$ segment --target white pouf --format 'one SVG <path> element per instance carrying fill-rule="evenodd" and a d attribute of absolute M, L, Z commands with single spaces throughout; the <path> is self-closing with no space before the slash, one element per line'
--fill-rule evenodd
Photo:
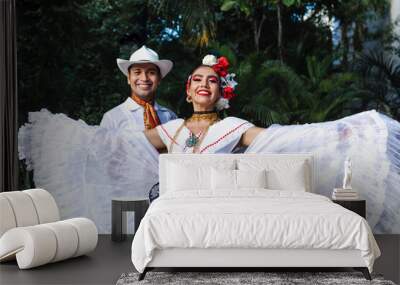
<path fill-rule="evenodd" d="M 98 233 L 95 224 L 90 220 L 86 218 L 75 218 L 62 221 L 59 221 L 59 210 L 52 196 L 46 191 L 42 189 L 29 189 L 31 190 L 7 192 L 0 193 L 0 212 L 1 216 L 0 231 L 0 262 L 10 260 L 16 258 L 18 265 L 20 269 L 27 269 L 45 264 L 83 255 L 95 249 L 98 239 Z"/>

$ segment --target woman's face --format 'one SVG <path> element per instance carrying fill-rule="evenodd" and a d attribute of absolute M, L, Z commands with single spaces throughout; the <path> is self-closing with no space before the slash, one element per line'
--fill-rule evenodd
<path fill-rule="evenodd" d="M 205 66 L 201 66 L 193 72 L 191 77 L 189 86 L 187 90 L 187 96 L 192 100 L 193 106 L 195 111 L 213 110 L 216 102 L 220 96 L 220 80 L 216 72 L 210 67 Z"/>

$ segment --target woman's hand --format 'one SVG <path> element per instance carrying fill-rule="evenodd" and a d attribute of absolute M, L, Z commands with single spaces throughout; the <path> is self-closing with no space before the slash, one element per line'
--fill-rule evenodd
<path fill-rule="evenodd" d="M 265 128 L 255 127 L 251 127 L 244 133 L 243 134 L 241 138 L 240 143 L 242 146 L 246 146 L 246 147 L 250 145 L 256 137 L 261 131 L 265 130 Z"/>
<path fill-rule="evenodd" d="M 154 129 L 146 130 L 145 129 L 144 133 L 149 142 L 158 150 L 160 151 L 164 149 L 166 149 L 166 147 L 162 140 L 161 139 L 155 127 Z"/>

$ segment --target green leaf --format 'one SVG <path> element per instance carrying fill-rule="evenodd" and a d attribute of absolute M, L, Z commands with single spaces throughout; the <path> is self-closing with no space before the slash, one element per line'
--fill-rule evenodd
<path fill-rule="evenodd" d="M 251 14 L 251 10 L 248 4 L 246 3 L 241 2 L 239 7 L 241 12 L 245 13 L 246 17 L 249 17 Z"/>
<path fill-rule="evenodd" d="M 222 12 L 223 11 L 225 12 L 230 10 L 237 5 L 237 2 L 236 1 L 228 0 L 229 1 L 224 1 L 224 2 L 220 8 Z"/>
<path fill-rule="evenodd" d="M 288 7 L 289 7 L 295 4 L 296 2 L 296 0 L 282 0 L 283 4 Z"/>

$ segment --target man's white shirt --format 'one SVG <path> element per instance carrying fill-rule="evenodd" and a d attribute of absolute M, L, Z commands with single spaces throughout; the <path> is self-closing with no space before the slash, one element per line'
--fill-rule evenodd
<path fill-rule="evenodd" d="M 144 120 L 143 116 L 144 108 L 138 104 L 132 99 L 129 96 L 123 103 L 115 107 L 104 114 L 101 122 L 99 126 L 111 129 L 112 128 L 119 128 L 130 124 L 134 130 L 142 131 L 145 129 L 144 124 Z M 154 108 L 162 124 L 177 118 L 176 114 L 167 108 L 155 103 Z"/>
<path fill-rule="evenodd" d="M 145 129 L 144 124 L 144 120 L 143 116 L 144 108 L 138 104 L 132 99 L 129 96 L 123 103 L 106 112 L 103 116 L 100 126 L 109 129 L 117 128 L 121 128 L 129 126 L 131 130 L 143 131 Z M 176 114 L 167 108 L 155 103 L 154 108 L 162 124 L 177 118 Z M 134 223 L 134 216 L 131 211 L 127 216 L 128 225 L 127 228 L 127 234 L 135 234 Z"/>

